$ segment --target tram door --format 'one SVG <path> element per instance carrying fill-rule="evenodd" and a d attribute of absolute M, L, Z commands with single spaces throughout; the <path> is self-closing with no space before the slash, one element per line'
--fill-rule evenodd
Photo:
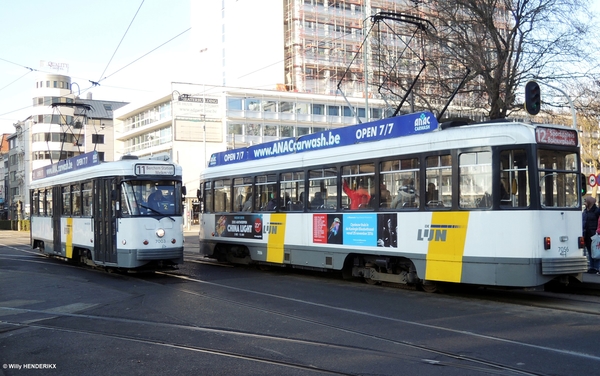
<path fill-rule="evenodd" d="M 95 258 L 98 262 L 113 263 L 117 262 L 116 238 L 115 219 L 115 203 L 112 196 L 116 188 L 116 183 L 114 178 L 94 180 L 93 214 L 94 218 L 94 245 Z"/>
<path fill-rule="evenodd" d="M 61 254 L 61 239 L 62 235 L 61 226 L 62 202 L 62 194 L 60 186 L 56 186 L 52 188 L 52 220 L 53 240 L 52 251 L 56 254 Z"/>

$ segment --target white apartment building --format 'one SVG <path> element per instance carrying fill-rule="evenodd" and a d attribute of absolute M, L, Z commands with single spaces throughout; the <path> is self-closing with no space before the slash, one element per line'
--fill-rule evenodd
<path fill-rule="evenodd" d="M 21 208 L 21 217 L 27 217 L 29 212 L 29 197 L 28 190 L 34 170 L 71 157 L 95 150 L 99 153 L 101 160 L 112 160 L 114 154 L 113 143 L 113 110 L 123 106 L 123 102 L 92 100 L 91 95 L 86 99 L 80 99 L 73 90 L 73 85 L 70 76 L 42 73 L 36 79 L 33 90 L 31 115 L 15 124 L 15 133 L 9 137 L 8 170 L 8 185 L 5 189 L 10 219 L 17 219 L 18 215 L 17 209 Z"/>
<path fill-rule="evenodd" d="M 183 180 L 188 190 L 188 198 L 194 196 L 199 183 L 199 176 L 213 153 L 287 137 L 296 137 L 306 134 L 384 117 L 384 103 L 379 100 L 366 101 L 362 98 L 350 98 L 348 104 L 341 96 L 318 95 L 283 91 L 247 89 L 178 83 L 174 83 L 172 92 L 141 103 L 132 103 L 114 111 L 115 143 L 115 160 L 126 154 L 136 155 L 140 157 L 158 157 L 165 155 L 183 167 Z"/>

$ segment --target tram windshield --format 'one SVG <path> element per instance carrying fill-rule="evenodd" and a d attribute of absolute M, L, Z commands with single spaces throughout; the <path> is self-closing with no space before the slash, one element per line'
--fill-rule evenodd
<path fill-rule="evenodd" d="M 540 201 L 543 208 L 556 208 L 577 207 L 579 204 L 578 185 L 579 175 L 577 171 L 577 154 L 573 152 L 539 149 L 537 155 L 539 177 Z"/>
<path fill-rule="evenodd" d="M 121 197 L 121 213 L 125 216 L 141 216 L 164 215 L 181 215 L 182 211 L 181 199 L 182 195 L 182 185 L 180 181 L 168 180 L 134 180 L 122 182 Z"/>

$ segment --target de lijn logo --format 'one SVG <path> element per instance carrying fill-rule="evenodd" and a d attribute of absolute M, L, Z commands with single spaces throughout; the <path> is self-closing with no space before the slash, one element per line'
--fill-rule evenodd
<path fill-rule="evenodd" d="M 427 225 L 422 229 L 418 229 L 417 238 L 418 241 L 426 241 L 445 242 L 447 238 L 447 233 L 448 229 L 456 229 L 461 227 L 457 225 L 437 225 L 431 224 L 433 225 Z"/>

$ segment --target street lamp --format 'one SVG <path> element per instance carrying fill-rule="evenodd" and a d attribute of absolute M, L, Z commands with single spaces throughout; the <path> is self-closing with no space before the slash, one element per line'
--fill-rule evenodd
<path fill-rule="evenodd" d="M 204 114 L 200 115 L 200 116 L 203 122 L 203 137 L 204 157 L 204 168 L 208 167 L 207 166 L 207 162 L 206 139 L 206 115 Z"/>

